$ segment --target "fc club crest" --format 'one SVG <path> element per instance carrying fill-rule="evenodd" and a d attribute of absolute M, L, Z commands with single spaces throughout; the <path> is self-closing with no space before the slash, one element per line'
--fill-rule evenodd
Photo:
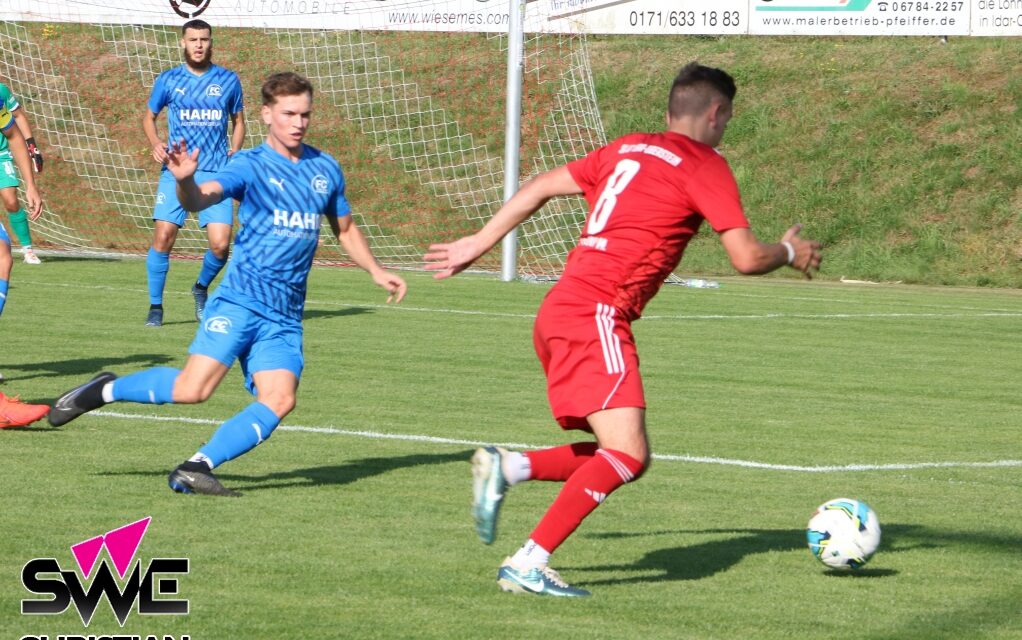
<path fill-rule="evenodd" d="M 171 8 L 180 16 L 187 19 L 192 19 L 197 17 L 205 11 L 213 0 L 169 0 Z"/>

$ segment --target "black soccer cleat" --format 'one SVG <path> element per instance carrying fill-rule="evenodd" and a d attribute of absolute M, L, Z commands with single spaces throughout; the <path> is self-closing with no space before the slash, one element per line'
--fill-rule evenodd
<path fill-rule="evenodd" d="M 241 493 L 224 487 L 214 475 L 209 467 L 201 462 L 186 461 L 174 469 L 168 476 L 168 484 L 173 491 L 180 493 L 193 493 L 231 497 L 240 497 Z"/>
<path fill-rule="evenodd" d="M 163 325 L 163 307 L 151 307 L 148 312 L 145 324 L 147 326 L 159 327 Z"/>
<path fill-rule="evenodd" d="M 114 380 L 118 377 L 110 372 L 101 372 L 91 380 L 65 393 L 57 399 L 51 407 L 47 415 L 48 422 L 53 426 L 61 426 L 85 413 L 101 407 L 106 404 L 102 397 L 102 389 L 106 383 Z"/>

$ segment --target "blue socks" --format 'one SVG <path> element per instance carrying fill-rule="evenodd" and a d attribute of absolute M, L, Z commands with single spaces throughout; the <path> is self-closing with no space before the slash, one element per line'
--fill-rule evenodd
<path fill-rule="evenodd" d="M 207 459 L 212 469 L 247 452 L 268 438 L 280 422 L 280 418 L 264 404 L 254 401 L 238 414 L 228 420 L 220 426 L 206 445 L 199 449 L 198 454 Z"/>
<path fill-rule="evenodd" d="M 4 306 L 6 301 L 9 284 L 8 280 L 0 280 L 0 314 L 2 314 Z"/>
<path fill-rule="evenodd" d="M 114 401 L 126 401 L 147 404 L 164 404 L 173 402 L 172 394 L 175 380 L 180 370 L 168 367 L 156 367 L 115 379 L 111 391 Z"/>
<path fill-rule="evenodd" d="M 221 258 L 217 257 L 211 250 L 207 250 L 204 256 L 201 270 L 196 283 L 201 287 L 208 288 L 210 284 L 217 275 L 223 268 L 227 261 L 227 257 Z"/>
<path fill-rule="evenodd" d="M 162 305 L 162 298 L 168 271 L 169 271 L 169 252 L 159 252 L 150 246 L 147 256 L 146 263 L 148 286 L 151 305 Z"/>

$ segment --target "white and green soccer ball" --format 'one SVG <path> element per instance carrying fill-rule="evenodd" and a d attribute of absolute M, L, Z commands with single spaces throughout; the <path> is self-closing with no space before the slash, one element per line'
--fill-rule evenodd
<path fill-rule="evenodd" d="M 866 503 L 854 499 L 838 498 L 826 502 L 816 509 L 807 526 L 807 541 L 810 550 L 816 558 L 826 566 L 836 569 L 859 569 L 871 558 L 878 548 L 881 537 L 881 529 L 876 515 Z"/>

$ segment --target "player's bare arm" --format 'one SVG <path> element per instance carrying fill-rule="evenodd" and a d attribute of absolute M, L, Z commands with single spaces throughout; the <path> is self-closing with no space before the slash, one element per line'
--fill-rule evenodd
<path fill-rule="evenodd" d="M 142 121 L 142 127 L 144 132 L 151 147 L 152 158 L 162 165 L 167 159 L 167 144 L 160 138 L 156 128 L 156 119 L 159 116 L 147 108 L 144 113 Z"/>
<path fill-rule="evenodd" d="M 328 217 L 333 231 L 346 252 L 356 265 L 368 272 L 376 284 L 388 292 L 387 303 L 393 302 L 398 303 L 405 297 L 407 290 L 407 285 L 401 277 L 382 268 L 374 256 L 364 235 L 349 215 L 340 218 Z"/>
<path fill-rule="evenodd" d="M 9 151 L 13 155 L 15 163 L 21 176 L 25 183 L 26 209 L 30 220 L 36 220 L 42 213 L 43 202 L 34 179 L 33 166 L 24 137 L 16 125 L 3 131 L 9 142 Z"/>
<path fill-rule="evenodd" d="M 246 130 L 243 110 L 238 112 L 230 115 L 232 126 L 231 144 L 228 155 L 232 155 L 241 149 L 244 143 Z"/>
<path fill-rule="evenodd" d="M 807 278 L 812 278 L 812 270 L 818 270 L 822 259 L 820 242 L 804 239 L 799 236 L 801 225 L 797 224 L 787 230 L 779 243 L 769 244 L 760 242 L 749 228 L 730 229 L 720 234 L 720 238 L 735 269 L 744 274 L 751 275 L 768 273 L 786 265 L 801 271 Z"/>
<path fill-rule="evenodd" d="M 15 120 L 16 125 L 24 137 L 26 146 L 31 160 L 36 173 L 41 173 L 43 169 L 43 157 L 36 144 L 33 135 L 30 121 L 27 114 L 24 109 L 19 107 L 19 108 L 11 112 Z"/>
<path fill-rule="evenodd" d="M 210 180 L 199 184 L 195 182 L 194 175 L 198 165 L 198 157 L 200 152 L 198 148 L 189 151 L 185 142 L 181 140 L 173 143 L 167 149 L 167 168 L 174 176 L 177 181 L 176 191 L 179 201 L 184 208 L 191 211 L 199 211 L 217 203 L 223 199 L 223 187 L 217 180 Z"/>
<path fill-rule="evenodd" d="M 566 167 L 562 166 L 531 178 L 493 216 L 479 232 L 448 243 L 431 244 L 429 253 L 424 255 L 425 269 L 436 271 L 435 278 L 440 279 L 452 276 L 462 271 L 490 249 L 508 233 L 538 210 L 550 199 L 557 196 L 583 193 Z"/>

